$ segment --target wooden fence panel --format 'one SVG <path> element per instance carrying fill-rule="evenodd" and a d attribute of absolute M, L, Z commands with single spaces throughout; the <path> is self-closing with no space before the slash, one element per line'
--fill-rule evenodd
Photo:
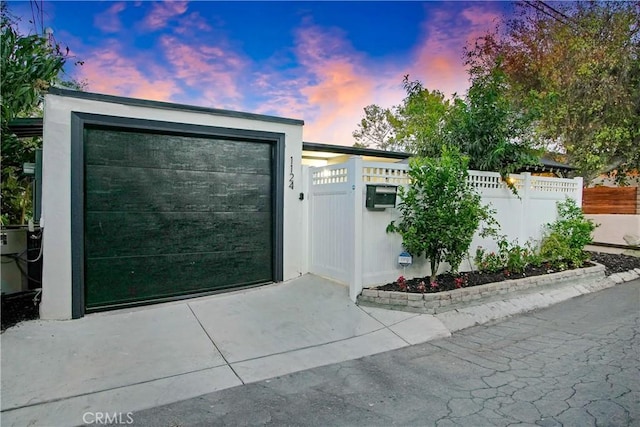
<path fill-rule="evenodd" d="M 584 189 L 582 206 L 584 214 L 636 214 L 640 213 L 640 187 L 595 187 Z"/>

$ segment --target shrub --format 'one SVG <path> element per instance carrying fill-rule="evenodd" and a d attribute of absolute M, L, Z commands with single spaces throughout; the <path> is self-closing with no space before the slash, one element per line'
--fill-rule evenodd
<path fill-rule="evenodd" d="M 474 262 L 480 271 L 489 272 L 497 272 L 503 270 L 513 273 L 523 273 L 528 265 L 535 265 L 539 266 L 542 262 L 533 243 L 528 242 L 523 246 L 518 244 L 516 240 L 510 243 L 505 236 L 498 236 L 498 252 L 485 253 L 487 251 L 480 247 L 477 248 Z"/>
<path fill-rule="evenodd" d="M 395 232 L 401 234 L 404 248 L 415 257 L 424 256 L 430 261 L 431 271 L 431 283 L 435 282 L 437 271 L 441 262 L 447 262 L 455 272 L 468 251 L 474 234 L 483 220 L 488 220 L 491 216 L 491 211 L 480 203 L 480 195 L 468 184 L 468 159 L 460 154 L 457 149 L 444 147 L 440 158 L 412 158 L 409 163 L 410 167 L 408 174 L 410 181 L 408 188 L 400 187 L 398 193 L 401 201 L 398 206 L 401 216 L 399 222 L 392 221 L 387 228 L 387 232 Z"/>
<path fill-rule="evenodd" d="M 504 261 L 497 253 L 493 252 L 487 253 L 485 249 L 481 247 L 476 248 L 475 262 L 476 266 L 480 271 L 487 272 L 495 272 L 499 271 L 503 269 L 505 264 Z"/>
<path fill-rule="evenodd" d="M 525 245 L 527 252 L 527 257 L 529 264 L 535 267 L 539 267 L 543 264 L 544 260 L 540 254 L 540 250 L 533 241 L 528 241 Z"/>
<path fill-rule="evenodd" d="M 507 252 L 507 257 L 506 268 L 509 272 L 518 273 L 523 273 L 525 269 L 529 264 L 529 257 L 528 250 L 523 246 L 518 245 L 516 241 Z"/>
<path fill-rule="evenodd" d="M 572 256 L 571 250 L 565 237 L 557 232 L 552 232 L 543 239 L 540 252 L 541 257 L 553 267 L 560 270 L 567 268 L 567 264 Z"/>
<path fill-rule="evenodd" d="M 575 267 L 581 267 L 588 258 L 588 254 L 584 251 L 584 247 L 592 242 L 592 234 L 596 227 L 593 221 L 585 218 L 581 208 L 577 204 L 575 200 L 567 198 L 565 201 L 557 203 L 557 207 L 558 219 L 554 222 L 546 225 L 547 233 L 542 242 L 541 247 L 540 254 L 542 258 L 548 261 L 557 268 L 562 264 L 567 263 Z"/>

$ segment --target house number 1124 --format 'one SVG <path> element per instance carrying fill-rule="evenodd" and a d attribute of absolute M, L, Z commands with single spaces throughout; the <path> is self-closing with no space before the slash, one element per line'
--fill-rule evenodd
<path fill-rule="evenodd" d="M 290 171 L 289 184 L 289 188 L 293 190 L 294 188 L 294 178 L 295 176 L 293 170 L 293 156 L 291 156 L 290 161 Z"/>

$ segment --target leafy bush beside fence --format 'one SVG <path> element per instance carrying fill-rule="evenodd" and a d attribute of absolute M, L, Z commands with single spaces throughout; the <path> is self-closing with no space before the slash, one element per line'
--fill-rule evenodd
<path fill-rule="evenodd" d="M 482 221 L 490 221 L 491 212 L 488 206 L 481 205 L 481 196 L 468 184 L 468 158 L 462 155 L 456 148 L 443 147 L 440 158 L 410 158 L 408 175 L 411 182 L 407 189 L 400 187 L 398 193 L 401 201 L 398 207 L 402 217 L 399 222 L 392 221 L 387 228 L 387 232 L 395 232 L 401 234 L 404 248 L 414 256 L 424 256 L 429 260 L 431 269 L 431 282 L 434 282 L 440 263 L 445 261 L 455 271 L 467 254 L 474 235 Z"/>
<path fill-rule="evenodd" d="M 554 270 L 563 270 L 571 267 L 575 268 L 580 267 L 588 260 L 588 255 L 584 250 L 585 246 L 592 242 L 592 233 L 596 226 L 591 220 L 585 218 L 581 209 L 573 199 L 568 198 L 564 201 L 556 203 L 558 218 L 555 222 L 546 225 L 546 232 L 538 248 L 532 240 L 520 246 L 517 241 L 508 242 L 505 236 L 500 236 L 494 233 L 499 251 L 487 253 L 482 247 L 477 248 L 474 261 L 479 270 L 485 272 L 497 272 L 503 270 L 512 273 L 523 273 L 528 266 L 538 267 L 544 263 Z"/>
<path fill-rule="evenodd" d="M 585 218 L 582 210 L 573 199 L 566 199 L 565 201 L 557 203 L 558 219 L 553 223 L 547 225 L 547 232 L 541 243 L 540 253 L 541 257 L 552 264 L 555 268 L 565 268 L 568 266 L 581 267 L 588 258 L 588 254 L 584 250 L 585 246 L 591 243 L 593 239 L 592 234 L 596 227 L 593 221 Z"/>

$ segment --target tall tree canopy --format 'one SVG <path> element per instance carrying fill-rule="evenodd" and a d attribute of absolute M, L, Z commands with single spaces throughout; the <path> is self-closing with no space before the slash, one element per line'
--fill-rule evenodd
<path fill-rule="evenodd" d="M 365 115 L 358 124 L 357 128 L 352 134 L 357 143 L 354 146 L 363 148 L 370 147 L 384 150 L 393 151 L 399 148 L 396 144 L 395 130 L 390 121 L 392 114 L 390 110 L 382 108 L 374 103 L 363 108 Z"/>
<path fill-rule="evenodd" d="M 620 173 L 640 167 L 640 2 L 578 2 L 566 3 L 525 2 L 519 4 L 520 12 L 516 17 L 501 24 L 496 31 L 486 34 L 467 53 L 472 74 L 484 72 L 499 62 L 509 83 L 507 95 L 523 109 L 535 110 L 540 114 L 538 132 L 549 141 L 558 144 L 566 153 L 570 162 L 587 178 L 616 168 Z"/>
<path fill-rule="evenodd" d="M 443 124 L 444 117 L 449 107 L 449 102 L 441 92 L 428 90 L 418 81 L 410 81 L 408 74 L 404 79 L 402 84 L 407 94 L 400 105 L 386 108 L 373 104 L 364 108 L 365 115 L 358 124 L 356 129 L 352 134 L 356 142 L 353 146 L 362 147 L 369 147 L 392 151 L 401 151 L 428 156 L 439 155 L 442 145 L 440 134 Z"/>
<path fill-rule="evenodd" d="M 472 84 L 465 99 L 456 98 L 446 118 L 443 139 L 447 144 L 458 147 L 462 152 L 469 156 L 469 165 L 471 169 L 500 172 L 504 176 L 526 166 L 538 165 L 540 153 L 536 150 L 537 140 L 532 127 L 536 114 L 520 109 L 507 95 L 509 87 L 506 77 L 499 64 L 482 72 L 478 71 L 472 76 Z"/>
<path fill-rule="evenodd" d="M 538 153 L 534 150 L 536 140 L 532 131 L 532 125 L 535 115 L 523 112 L 506 95 L 508 84 L 505 76 L 498 65 L 483 73 L 478 70 L 472 77 L 472 84 L 464 99 L 455 95 L 449 101 L 441 92 L 428 90 L 418 81 L 411 81 L 407 75 L 402 82 L 407 95 L 400 105 L 386 110 L 374 105 L 365 109 L 366 114 L 354 136 L 361 137 L 366 133 L 370 141 L 384 129 L 385 141 L 377 144 L 377 148 L 386 149 L 393 147 L 424 157 L 440 157 L 443 146 L 453 147 L 469 157 L 469 166 L 473 169 L 499 172 L 504 176 L 520 167 L 538 163 Z"/>
<path fill-rule="evenodd" d="M 35 34 L 24 35 L 19 32 L 16 22 L 10 13 L 5 2 L 1 2 L 0 25 L 1 29 L 0 40 L 1 106 L 0 125 L 1 129 L 2 195 L 2 223 L 23 223 L 30 206 L 28 181 L 21 174 L 23 162 L 33 162 L 35 149 L 41 147 L 41 139 L 19 139 L 10 131 L 9 123 L 16 118 L 41 115 L 42 94 L 52 84 L 61 82 L 60 76 L 68 56 L 68 48 L 63 52 L 59 45 L 48 36 Z M 66 86 L 77 87 L 82 85 L 72 82 Z"/>
<path fill-rule="evenodd" d="M 397 144 L 402 145 L 407 152 L 418 154 L 422 156 L 434 157 L 440 154 L 442 147 L 442 133 L 445 117 L 450 107 L 450 103 L 440 91 L 435 90 L 431 91 L 426 88 L 418 81 L 411 81 L 407 74 L 402 83 L 407 95 L 399 106 L 394 108 L 395 113 L 390 120 L 396 131 Z"/>

